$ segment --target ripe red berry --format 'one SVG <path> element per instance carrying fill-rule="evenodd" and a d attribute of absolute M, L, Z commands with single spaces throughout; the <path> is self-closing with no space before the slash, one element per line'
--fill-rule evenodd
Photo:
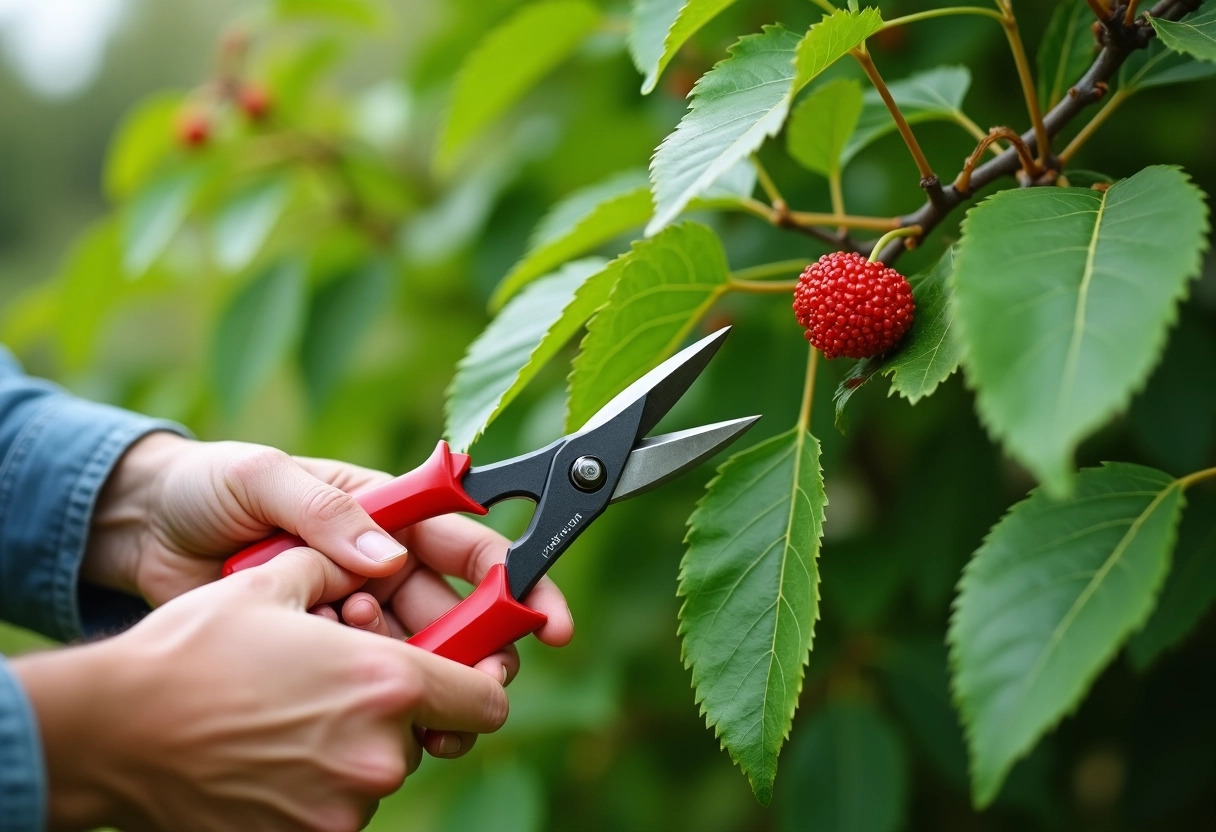
<path fill-rule="evenodd" d="M 176 127 L 176 131 L 178 142 L 187 147 L 198 147 L 206 143 L 210 136 L 210 123 L 206 115 L 196 110 L 186 110 L 179 115 Z"/>
<path fill-rule="evenodd" d="M 244 83 L 238 91 L 238 103 L 243 112 L 252 120 L 256 121 L 262 119 L 270 109 L 271 99 L 269 92 L 265 87 L 255 83 Z"/>
<path fill-rule="evenodd" d="M 836 252 L 824 255 L 804 269 L 795 288 L 793 307 L 798 323 L 805 328 L 807 339 L 829 359 L 841 356 L 862 358 L 888 352 L 906 333 L 913 322 L 914 302 L 910 285 L 902 275 L 881 263 L 870 263 L 862 255 L 851 252 Z"/>

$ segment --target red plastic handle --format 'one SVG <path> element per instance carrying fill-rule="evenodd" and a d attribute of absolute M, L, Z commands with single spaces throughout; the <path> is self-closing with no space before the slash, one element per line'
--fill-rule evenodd
<path fill-rule="evenodd" d="M 408 643 L 449 659 L 470 666 L 539 628 L 547 621 L 547 616 L 520 603 L 511 596 L 504 565 L 496 563 L 472 593 L 436 621 L 409 639 Z"/>
<path fill-rule="evenodd" d="M 460 483 L 470 464 L 468 455 L 451 452 L 446 441 L 440 441 L 431 456 L 420 466 L 388 483 L 355 495 L 357 500 L 379 526 L 391 532 L 395 532 L 428 518 L 454 512 L 466 512 L 484 515 L 488 510 L 468 496 Z M 299 537 L 286 532 L 280 532 L 235 554 L 226 561 L 223 568 L 224 575 L 263 564 L 284 551 L 297 546 L 306 545 Z"/>

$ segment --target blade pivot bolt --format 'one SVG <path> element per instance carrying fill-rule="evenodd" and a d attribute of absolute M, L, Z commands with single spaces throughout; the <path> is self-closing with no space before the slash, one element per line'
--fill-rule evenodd
<path fill-rule="evenodd" d="M 576 459 L 572 465 L 570 475 L 572 483 L 580 490 L 587 492 L 597 491 L 604 483 L 606 479 L 606 471 L 602 461 L 593 456 L 585 455 Z"/>

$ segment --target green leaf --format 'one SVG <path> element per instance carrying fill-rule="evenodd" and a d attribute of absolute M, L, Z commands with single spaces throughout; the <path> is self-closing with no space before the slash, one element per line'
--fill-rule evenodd
<path fill-rule="evenodd" d="M 763 34 L 745 36 L 729 49 L 729 56 L 700 78 L 694 88 L 690 108 L 673 133 L 667 136 L 656 151 L 651 164 L 651 178 L 654 184 L 655 213 L 645 232 L 652 236 L 673 221 L 692 199 L 708 190 L 717 179 L 758 148 L 766 138 L 779 132 L 788 111 L 797 35 L 777 25 L 765 27 Z"/>
<path fill-rule="evenodd" d="M 274 0 L 274 14 L 281 19 L 311 18 L 323 21 L 349 24 L 364 28 L 373 29 L 379 28 L 383 22 L 383 16 L 378 6 L 368 0 Z"/>
<path fill-rule="evenodd" d="M 973 799 L 979 808 L 991 802 L 1013 763 L 1026 754 L 1039 738 L 1077 705 L 1096 676 L 1109 662 L 1128 635 L 1145 622 L 1168 568 L 1178 520 L 1184 500 L 1180 483 L 1162 472 L 1131 464 L 1113 463 L 1079 472 L 1074 496 L 1055 502 L 1040 488 L 1012 509 L 993 529 L 965 571 L 948 634 L 954 671 L 953 688 L 966 728 L 972 767 Z"/>
<path fill-rule="evenodd" d="M 641 90 L 644 95 L 653 91 L 662 72 L 682 46 L 699 30 L 737 0 L 637 0 L 630 40 L 630 49 L 635 65 L 645 76 Z"/>
<path fill-rule="evenodd" d="M 235 296 L 221 315 L 212 337 L 211 366 L 212 385 L 226 415 L 230 418 L 238 414 L 250 396 L 280 363 L 297 341 L 304 318 L 305 294 L 305 270 L 299 262 L 288 259 L 269 266 Z"/>
<path fill-rule="evenodd" d="M 129 276 L 137 277 L 143 274 L 161 255 L 185 220 L 204 179 L 202 170 L 191 165 L 163 177 L 152 184 L 136 197 L 126 213 L 124 227 L 124 249 L 123 268 Z"/>
<path fill-rule="evenodd" d="M 282 180 L 272 179 L 248 187 L 241 191 L 224 207 L 216 218 L 213 227 L 216 263 L 225 271 L 231 273 L 239 272 L 249 265 L 258 254 L 286 205 L 290 190 L 288 183 Z"/>
<path fill-rule="evenodd" d="M 1148 18 L 1163 44 L 1174 51 L 1190 55 L 1205 62 L 1216 62 L 1216 5 L 1198 10 L 1179 21 L 1173 21 Z"/>
<path fill-rule="evenodd" d="M 837 427 L 842 427 L 844 409 L 854 392 L 877 373 L 891 378 L 889 395 L 897 393 L 913 404 L 930 395 L 958 368 L 962 348 L 953 332 L 955 312 L 951 304 L 949 282 L 954 266 L 954 249 L 949 249 L 932 268 L 908 278 L 913 289 L 916 306 L 913 326 L 896 351 L 882 357 L 862 359 L 854 366 L 842 381 L 835 394 Z"/>
<path fill-rule="evenodd" d="M 360 263 L 328 281 L 315 292 L 309 304 L 300 354 L 303 376 L 312 406 L 317 410 L 327 401 L 341 379 L 362 340 L 378 316 L 384 312 L 393 290 L 393 268 L 389 262 L 377 259 Z"/>
<path fill-rule="evenodd" d="M 472 344 L 459 364 L 448 395 L 446 435 L 453 449 L 465 451 L 526 385 L 607 299 L 613 283 L 623 270 L 621 266 L 605 268 L 607 262 L 599 258 L 588 258 L 568 263 L 554 274 L 531 283 L 507 305 Z"/>
<path fill-rule="evenodd" d="M 889 719 L 871 706 L 861 702 L 839 701 L 830 704 L 815 713 L 805 725 L 799 727 L 791 744 L 787 773 L 779 793 L 780 815 L 779 829 L 783 832 L 895 832 L 904 824 L 909 790 L 909 772 L 903 743 Z"/>
<path fill-rule="evenodd" d="M 964 117 L 960 107 L 972 81 L 968 68 L 947 66 L 932 69 L 889 84 L 887 88 L 910 125 L 933 120 L 958 120 Z M 862 111 L 856 128 L 843 150 L 842 165 L 846 164 L 864 148 L 883 136 L 896 130 L 895 122 L 877 90 L 870 88 L 864 92 Z"/>
<path fill-rule="evenodd" d="M 1189 279 L 1198 273 L 1208 227 L 1203 194 L 1176 167 L 1152 166 L 1102 192 L 1073 188 L 1017 189 L 1000 192 L 969 211 L 957 249 L 954 276 L 958 330 L 969 382 L 977 391 L 977 410 L 990 431 L 1056 495 L 1068 492 L 1073 452 L 1079 441 L 1124 407 L 1157 361 Z"/>
<path fill-rule="evenodd" d="M 655 214 L 645 231 L 650 236 L 669 224 L 694 198 L 706 192 L 723 174 L 760 147 L 764 140 L 780 131 L 794 96 L 817 75 L 883 25 L 877 10 L 867 9 L 858 14 L 839 11 L 814 24 L 802 39 L 780 26 L 766 26 L 762 34 L 742 37 L 730 50 L 730 56 L 699 79 L 693 91 L 689 112 L 656 151 L 651 164 L 651 177 L 654 184 Z"/>
<path fill-rule="evenodd" d="M 793 158 L 809 170 L 819 173 L 826 177 L 840 172 L 842 153 L 856 125 L 863 106 L 862 88 L 858 81 L 850 79 L 835 79 L 817 87 L 795 107 L 790 117 L 786 135 L 788 151 Z"/>
<path fill-rule="evenodd" d="M 181 95 L 173 93 L 157 93 L 145 98 L 125 116 L 115 133 L 107 153 L 103 174 L 105 192 L 110 199 L 116 202 L 123 200 L 143 188 L 174 149 L 174 123 L 182 101 Z"/>
<path fill-rule="evenodd" d="M 673 353 L 703 314 L 724 292 L 730 275 L 725 253 L 715 232 L 702 224 L 686 222 L 670 227 L 652 239 L 636 242 L 631 250 L 614 261 L 611 267 L 615 277 L 608 301 L 589 323 L 571 374 L 567 424 L 577 429 L 623 388 Z"/>
<path fill-rule="evenodd" d="M 826 501 L 819 461 L 819 442 L 805 430 L 796 428 L 731 457 L 720 469 L 689 520 L 688 549 L 681 563 L 678 593 L 684 600 L 679 616 L 685 665 L 691 670 L 697 701 L 722 744 L 748 778 L 759 802 L 767 805 L 771 798 L 779 751 L 788 734 L 801 689 L 818 612 L 817 560 Z"/>
<path fill-rule="evenodd" d="M 1153 39 L 1145 49 L 1137 50 L 1131 54 L 1120 69 L 1118 77 L 1119 87 L 1129 93 L 1147 88 L 1204 79 L 1216 76 L 1216 65 L 1191 58 L 1168 49 L 1159 39 Z"/>
<path fill-rule="evenodd" d="M 1152 614 L 1144 628 L 1132 636 L 1127 647 L 1132 664 L 1139 670 L 1145 670 L 1161 653 L 1179 643 L 1195 626 L 1216 599 L 1216 495 L 1209 490 L 1194 496 L 1182 520 L 1172 566 Z"/>
<path fill-rule="evenodd" d="M 527 252 L 500 283 L 491 299 L 491 308 L 498 308 L 524 286 L 570 259 L 585 253 L 646 222 L 653 210 L 646 175 L 637 171 L 629 171 L 575 192 L 554 206 L 539 223 L 531 238 Z"/>
<path fill-rule="evenodd" d="M 570 56 L 600 20 L 600 12 L 584 0 L 553 0 L 523 6 L 513 16 L 489 33 L 466 58 L 458 74 L 453 100 L 439 145 L 439 162 L 449 168 L 458 151 L 470 140 L 508 109 L 545 75 Z"/>
<path fill-rule="evenodd" d="M 882 17 L 877 9 L 868 7 L 859 11 L 837 11 L 829 15 L 824 15 L 820 22 L 813 25 L 798 45 L 795 60 L 795 77 L 790 95 L 794 95 L 833 63 L 861 44 L 882 27 Z"/>
<path fill-rule="evenodd" d="M 1074 83 L 1080 79 L 1092 62 L 1097 49 L 1097 41 L 1091 29 L 1093 14 L 1088 5 L 1080 0 L 1068 0 L 1057 4 L 1036 55 L 1038 82 L 1038 95 L 1041 106 L 1047 109 L 1055 106 Z"/>

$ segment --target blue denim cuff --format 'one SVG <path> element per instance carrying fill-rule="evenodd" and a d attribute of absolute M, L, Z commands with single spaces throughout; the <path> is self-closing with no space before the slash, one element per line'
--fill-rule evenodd
<path fill-rule="evenodd" d="M 36 720 L 27 698 L 4 660 L 0 656 L 0 830 L 7 832 L 42 832 L 45 828 L 46 787 L 45 772 Z"/>
<path fill-rule="evenodd" d="M 3 552 L 0 561 L 0 608 L 7 620 L 66 642 L 93 633 L 118 630 L 130 625 L 148 610 L 142 600 L 100 588 L 79 586 L 79 570 L 97 496 L 117 461 L 133 442 L 152 431 L 164 430 L 185 434 L 180 426 L 59 393 L 40 398 L 0 463 L 0 526 Z"/>

